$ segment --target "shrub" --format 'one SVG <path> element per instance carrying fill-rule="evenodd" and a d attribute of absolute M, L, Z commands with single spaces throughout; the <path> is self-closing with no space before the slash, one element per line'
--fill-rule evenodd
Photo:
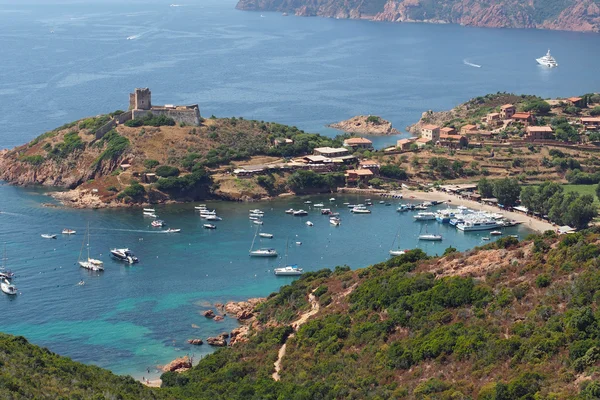
<path fill-rule="evenodd" d="M 551 282 L 551 277 L 546 274 L 542 274 L 538 276 L 535 281 L 537 287 L 538 286 L 540 288 L 544 288 L 549 286 Z"/>
<path fill-rule="evenodd" d="M 116 161 L 129 147 L 130 143 L 129 139 L 118 134 L 116 130 L 113 129 L 106 134 L 98 143 L 98 145 L 104 145 L 105 149 L 95 161 L 93 165 L 95 166 L 99 165 L 103 161 Z"/>
<path fill-rule="evenodd" d="M 19 158 L 20 161 L 31 164 L 37 166 L 41 165 L 45 160 L 44 156 L 38 155 L 35 155 L 31 156 L 23 156 Z"/>
<path fill-rule="evenodd" d="M 143 163 L 144 167 L 148 169 L 152 169 L 159 165 L 160 164 L 159 161 L 152 159 L 147 159 L 143 161 Z"/>
<path fill-rule="evenodd" d="M 161 177 L 172 177 L 177 176 L 180 174 L 180 170 L 176 167 L 166 165 L 162 165 L 158 167 L 157 167 L 155 171 L 156 175 L 160 176 Z"/>
<path fill-rule="evenodd" d="M 367 123 L 372 123 L 378 125 L 382 123 L 381 118 L 378 116 L 371 115 L 366 119 Z"/>
<path fill-rule="evenodd" d="M 163 126 L 175 126 L 176 124 L 175 120 L 171 118 L 164 115 L 155 115 L 150 112 L 143 117 L 130 120 L 124 123 L 126 126 L 131 127 L 152 126 L 156 127 Z"/>
<path fill-rule="evenodd" d="M 395 165 L 391 164 L 381 165 L 380 172 L 381 176 L 383 176 L 389 178 L 401 180 L 407 180 L 408 178 L 406 171 Z"/>
<path fill-rule="evenodd" d="M 65 133 L 63 141 L 54 146 L 54 148 L 48 153 L 48 157 L 56 160 L 63 159 L 67 157 L 73 153 L 77 151 L 83 150 L 85 147 L 85 143 L 81 139 L 77 132 L 70 132 L 66 134 Z"/>
<path fill-rule="evenodd" d="M 122 191 L 116 198 L 122 199 L 128 197 L 133 200 L 138 201 L 142 199 L 146 193 L 145 187 L 137 182 L 132 181 L 131 185 Z"/>

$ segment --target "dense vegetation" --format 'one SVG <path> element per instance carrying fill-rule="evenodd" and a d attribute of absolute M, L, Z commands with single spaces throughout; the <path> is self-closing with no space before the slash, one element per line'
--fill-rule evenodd
<path fill-rule="evenodd" d="M 115 161 L 128 149 L 130 145 L 130 141 L 125 137 L 118 134 L 116 130 L 113 129 L 103 136 L 96 144 L 97 146 L 105 148 L 98 158 L 95 160 L 93 165 L 99 165 L 103 161 Z"/>
<path fill-rule="evenodd" d="M 482 178 L 478 183 L 478 191 L 483 198 L 496 198 L 499 204 L 505 207 L 513 207 L 518 203 L 521 191 L 521 188 L 518 180 L 507 178 L 495 180 L 489 180 L 486 178 Z"/>
<path fill-rule="evenodd" d="M 151 126 L 155 127 L 166 126 L 173 126 L 176 124 L 174 119 L 171 118 L 164 115 L 155 115 L 150 112 L 144 116 L 140 118 L 133 119 L 125 122 L 125 126 L 132 127 Z"/>
<path fill-rule="evenodd" d="M 160 391 L 147 388 L 130 377 L 120 377 L 98 367 L 84 365 L 59 356 L 45 349 L 29 344 L 25 338 L 0 334 L 0 398 L 5 399 L 115 399 L 129 400 L 170 398 Z"/>
<path fill-rule="evenodd" d="M 320 192 L 324 190 L 332 190 L 344 184 L 345 178 L 343 173 L 337 173 L 319 174 L 313 171 L 307 170 L 298 170 L 290 175 L 287 181 L 289 188 L 296 193 L 309 193 Z"/>

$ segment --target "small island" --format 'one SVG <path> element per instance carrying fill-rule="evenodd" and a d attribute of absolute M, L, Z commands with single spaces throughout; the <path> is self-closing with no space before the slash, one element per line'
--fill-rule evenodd
<path fill-rule="evenodd" d="M 351 134 L 368 135 L 378 135 L 382 136 L 387 135 L 395 135 L 401 133 L 393 127 L 392 123 L 378 116 L 372 115 L 365 116 L 363 115 L 359 115 L 344 121 L 343 121 L 329 125 L 329 127 L 337 129 Z"/>

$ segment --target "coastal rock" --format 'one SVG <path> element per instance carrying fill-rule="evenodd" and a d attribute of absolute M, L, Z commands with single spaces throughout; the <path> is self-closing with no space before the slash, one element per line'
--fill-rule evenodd
<path fill-rule="evenodd" d="M 359 115 L 344 121 L 343 121 L 329 125 L 330 127 L 341 130 L 348 133 L 367 135 L 390 135 L 399 134 L 400 132 L 392 127 L 392 123 L 377 116 L 371 116 Z"/>
<path fill-rule="evenodd" d="M 225 310 L 227 313 L 232 315 L 239 320 L 244 320 L 249 319 L 253 315 L 253 311 L 256 306 L 266 300 L 265 298 L 253 298 L 246 301 L 234 302 L 228 302 L 225 306 Z"/>
<path fill-rule="evenodd" d="M 226 338 L 224 339 L 229 338 L 229 336 L 230 336 L 228 332 L 223 332 L 219 334 L 218 337 L 224 338 Z"/>
<path fill-rule="evenodd" d="M 207 310 L 203 312 L 202 311 L 202 315 L 207 318 L 211 318 L 211 319 L 215 317 L 215 314 L 213 310 Z"/>
<path fill-rule="evenodd" d="M 221 347 L 223 347 L 227 345 L 227 343 L 225 339 L 220 336 L 218 337 L 211 337 L 207 338 L 207 343 L 212 346 Z"/>
<path fill-rule="evenodd" d="M 187 341 L 189 344 L 196 345 L 201 345 L 203 344 L 203 340 L 198 338 L 199 339 L 190 339 Z"/>
<path fill-rule="evenodd" d="M 249 340 L 247 336 L 249 332 L 249 326 L 245 325 L 244 325 L 234 329 L 230 332 L 230 338 L 229 346 L 233 346 L 239 343 L 245 343 Z"/>
<path fill-rule="evenodd" d="M 214 317 L 214 321 L 223 321 L 224 319 L 224 317 L 219 315 L 218 315 Z"/>
<path fill-rule="evenodd" d="M 178 358 L 172 361 L 161 369 L 165 372 L 175 372 L 173 371 L 182 372 L 179 370 L 186 370 L 192 367 L 192 363 L 190 358 L 187 356 L 183 356 L 185 357 Z"/>

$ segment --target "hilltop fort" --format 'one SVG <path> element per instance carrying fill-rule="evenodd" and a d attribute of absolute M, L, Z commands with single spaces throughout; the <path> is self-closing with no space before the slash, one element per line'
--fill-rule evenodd
<path fill-rule="evenodd" d="M 129 108 L 131 115 L 131 119 L 136 119 L 146 117 L 150 112 L 154 115 L 163 115 L 172 119 L 179 124 L 192 125 L 198 126 L 200 123 L 200 114 L 198 104 L 188 105 L 173 105 L 169 104 L 162 106 L 153 106 L 151 99 L 151 92 L 149 88 L 136 88 L 134 92 L 129 94 Z"/>

